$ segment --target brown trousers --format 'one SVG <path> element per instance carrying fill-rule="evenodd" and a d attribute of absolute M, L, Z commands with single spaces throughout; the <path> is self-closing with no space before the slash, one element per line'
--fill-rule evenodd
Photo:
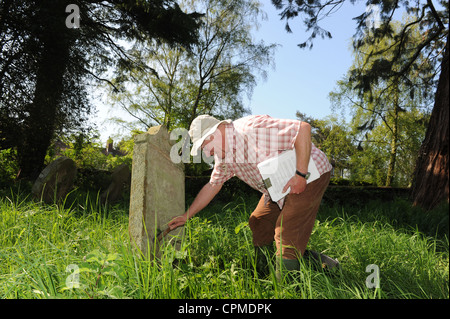
<path fill-rule="evenodd" d="M 285 199 L 284 207 L 281 211 L 275 202 L 269 200 L 265 206 L 264 194 L 249 219 L 249 225 L 253 234 L 253 245 L 259 247 L 269 245 L 275 240 L 277 248 L 277 256 L 281 255 L 283 259 L 297 259 L 304 253 L 312 231 L 321 200 L 330 180 L 330 172 L 324 174 L 318 179 L 308 184 L 304 192 L 297 194 L 288 194 Z"/>

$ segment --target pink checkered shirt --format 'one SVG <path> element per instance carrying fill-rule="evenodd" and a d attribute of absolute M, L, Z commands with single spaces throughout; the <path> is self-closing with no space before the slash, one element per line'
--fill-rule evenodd
<path fill-rule="evenodd" d="M 264 185 L 262 177 L 257 167 L 259 163 L 269 158 L 276 156 L 284 151 L 293 149 L 300 128 L 301 122 L 297 120 L 274 119 L 266 115 L 257 115 L 242 118 L 225 125 L 226 139 L 225 143 L 226 157 L 222 159 L 215 155 L 215 164 L 209 183 L 216 185 L 221 185 L 231 178 L 235 176 L 242 180 L 250 186 L 266 195 L 266 201 L 270 197 Z M 332 167 L 325 154 L 312 144 L 311 154 L 321 175 L 327 172 L 331 171 Z M 284 200 L 283 199 L 278 202 L 280 208 L 283 206 Z"/>

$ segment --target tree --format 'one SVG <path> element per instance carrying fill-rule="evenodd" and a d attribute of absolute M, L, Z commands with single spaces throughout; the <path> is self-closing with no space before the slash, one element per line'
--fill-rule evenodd
<path fill-rule="evenodd" d="M 303 113 L 297 111 L 296 115 L 299 120 L 304 121 L 310 124 L 312 129 L 311 132 L 312 142 L 327 155 L 334 168 L 334 176 L 343 177 L 345 171 L 350 169 L 350 164 L 351 156 L 356 152 L 356 148 L 352 141 L 352 136 L 347 124 L 344 120 L 340 120 L 335 116 L 330 116 L 322 120 L 310 117 Z"/>
<path fill-rule="evenodd" d="M 351 179 L 364 181 L 385 187 L 388 177 L 392 147 L 392 132 L 390 127 L 383 121 L 378 121 L 374 128 L 363 133 L 358 128 L 367 121 L 361 119 L 367 114 L 358 108 L 361 112 L 353 118 L 350 127 L 350 136 L 357 150 L 351 156 L 350 164 L 351 172 Z M 426 126 L 430 115 L 424 113 L 419 109 L 414 109 L 407 112 L 402 112 L 398 114 L 397 122 L 398 128 L 398 143 L 396 151 L 396 156 L 395 173 L 392 179 L 390 186 L 396 186 L 407 187 L 411 185 L 415 161 L 426 130 Z M 392 126 L 392 119 L 386 123 Z"/>
<path fill-rule="evenodd" d="M 16 148 L 22 177 L 32 179 L 38 175 L 43 165 L 46 152 L 56 131 L 65 128 L 80 127 L 90 111 L 90 107 L 87 103 L 85 88 L 89 80 L 100 80 L 100 73 L 115 59 L 123 64 L 128 62 L 128 56 L 115 40 L 119 38 L 145 40 L 149 38 L 163 39 L 168 43 L 188 46 L 197 40 L 198 19 L 200 15 L 196 13 L 185 14 L 173 0 L 134 1 L 126 0 L 94 1 L 90 0 L 63 0 L 57 1 L 47 0 L 35 1 L 1 0 L 0 5 L 0 107 L 0 148 Z M 81 15 L 80 28 L 71 29 L 66 26 L 66 9 L 70 3 L 76 5 Z"/>
<path fill-rule="evenodd" d="M 448 39 L 447 41 L 438 88 L 437 89 L 435 103 L 423 144 L 422 144 L 416 164 L 416 168 L 414 174 L 414 180 L 412 190 L 412 196 L 414 200 L 414 205 L 419 205 L 430 210 L 444 200 L 449 201 L 449 183 L 448 179 L 449 175 L 449 127 L 448 123 L 449 115 L 449 81 L 448 76 L 449 72 L 448 59 L 449 61 Z"/>
<path fill-rule="evenodd" d="M 271 64 L 274 45 L 266 45 L 262 42 L 254 43 L 251 38 L 251 30 L 256 27 L 262 14 L 258 2 L 251 0 L 228 1 L 218 0 L 206 0 L 202 1 L 184 1 L 180 4 L 190 10 L 205 12 L 199 32 L 199 41 L 190 52 L 180 48 L 173 48 L 163 43 L 157 50 L 145 50 L 146 45 L 136 44 L 129 52 L 135 59 L 135 68 L 120 68 L 112 81 L 109 94 L 113 103 L 120 106 L 135 118 L 137 124 L 145 129 L 155 124 L 164 124 L 170 129 L 174 127 L 189 127 L 193 119 L 200 114 L 211 114 L 221 118 L 237 118 L 249 112 L 243 105 L 242 96 L 244 92 L 250 93 L 256 82 L 256 72 L 264 74 L 266 66 Z"/>
<path fill-rule="evenodd" d="M 59 103 L 61 111 L 65 106 L 61 101 L 63 96 L 75 104 L 73 115 L 83 118 L 83 113 L 87 110 L 83 105 L 86 100 L 76 72 L 72 75 L 66 61 L 78 58 L 76 53 L 71 52 L 70 48 L 74 42 L 74 34 L 64 27 L 57 33 L 59 18 L 65 15 L 65 7 L 63 2 L 54 5 L 44 1 L 37 3 L 33 1 L 24 2 L 14 1 L 2 1 L 0 8 L 1 57 L 0 62 L 0 92 L 1 96 L 0 105 L 0 148 L 16 148 L 23 176 L 30 173 L 32 165 L 42 163 L 45 155 L 46 147 L 56 126 L 62 122 L 71 122 L 68 126 L 75 124 L 75 117 L 67 116 L 56 107 Z"/>
<path fill-rule="evenodd" d="M 338 83 L 338 91 L 330 93 L 330 98 L 334 106 L 344 108 L 349 106 L 353 116 L 352 125 L 359 143 L 359 148 L 364 148 L 364 152 L 361 156 L 368 155 L 367 148 L 377 148 L 377 152 L 372 153 L 377 157 L 386 159 L 387 166 L 383 164 L 375 170 L 377 176 L 384 176 L 383 186 L 392 186 L 400 160 L 407 160 L 411 153 L 417 156 L 418 148 L 410 140 L 411 128 L 415 127 L 420 136 L 424 136 L 425 132 L 420 125 L 424 119 L 431 103 L 432 98 L 428 93 L 428 81 L 434 74 L 433 66 L 428 64 L 426 59 L 421 55 L 418 59 L 420 67 L 405 73 L 402 77 L 393 77 L 379 80 L 361 93 L 353 77 L 372 68 L 374 63 L 378 63 L 378 57 L 374 57 L 371 52 L 384 50 L 383 58 L 391 58 L 399 48 L 391 38 L 383 38 L 376 42 L 366 41 L 364 45 L 354 50 L 354 61 L 347 76 Z M 410 41 L 408 41 L 408 50 L 412 51 L 421 37 L 419 30 L 411 29 Z M 393 22 L 392 31 L 400 32 L 400 24 Z M 394 64 L 392 69 L 397 70 L 403 66 L 400 64 Z M 397 156 L 402 148 L 403 157 Z M 368 167 L 363 167 L 358 171 L 366 171 Z M 411 149 L 404 147 L 414 145 Z M 410 171 L 408 179 L 413 176 Z M 379 185 L 379 177 L 375 180 Z M 380 173 L 378 169 L 386 170 Z M 370 32 L 366 36 L 371 37 Z M 415 126 L 409 124 L 414 122 Z"/>
<path fill-rule="evenodd" d="M 418 159 L 412 191 L 415 205 L 431 208 L 442 200 L 449 201 L 448 175 L 448 87 L 448 49 L 448 28 L 444 27 L 448 24 L 448 1 L 438 1 L 444 10 L 437 10 L 432 0 L 410 2 L 406 0 L 369 0 L 366 5 L 374 5 L 380 9 L 380 26 L 373 30 L 373 41 L 386 37 L 392 37 L 398 45 L 397 53 L 390 59 L 383 58 L 383 50 L 371 54 L 379 59 L 371 69 L 359 74 L 355 75 L 354 80 L 358 82 L 361 92 L 369 90 L 372 84 L 381 79 L 400 77 L 410 70 L 418 67 L 417 58 L 422 54 L 432 60 L 431 64 L 441 64 L 439 82 L 435 98 L 435 102 L 426 137 L 423 143 L 422 152 Z M 313 41 L 317 36 L 332 38 L 331 33 L 318 25 L 322 19 L 341 6 L 346 0 L 307 0 L 289 1 L 285 3 L 281 0 L 271 0 L 276 8 L 282 10 L 281 17 L 287 21 L 303 14 L 303 21 L 310 36 L 300 47 L 312 47 Z M 402 30 L 399 34 L 393 35 L 390 25 L 393 15 L 401 4 L 408 13 L 415 15 L 415 20 L 403 26 Z M 364 33 L 372 27 L 366 23 L 373 12 L 368 10 L 354 19 L 358 22 L 355 38 L 360 40 L 354 42 L 357 49 L 364 44 Z M 421 28 L 423 37 L 413 52 L 409 52 L 406 47 L 409 39 L 409 29 L 417 25 Z M 400 69 L 393 69 L 394 64 L 402 64 Z M 288 21 L 285 28 L 290 31 Z M 349 0 L 354 4 L 356 0 Z"/>

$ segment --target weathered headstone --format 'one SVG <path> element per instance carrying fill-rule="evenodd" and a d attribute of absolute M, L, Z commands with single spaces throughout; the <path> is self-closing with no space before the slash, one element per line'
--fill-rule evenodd
<path fill-rule="evenodd" d="M 148 132 L 135 137 L 135 142 L 133 154 L 132 175 L 130 201 L 129 224 L 129 232 L 131 240 L 145 256 L 149 247 L 151 251 L 155 243 L 155 238 L 160 232 L 165 230 L 169 221 L 175 217 L 183 214 L 185 210 L 185 194 L 184 173 L 182 165 L 173 163 L 169 156 L 171 145 L 167 129 L 163 126 L 151 127 Z M 180 235 L 182 228 L 178 229 L 170 233 L 167 237 Z"/>
<path fill-rule="evenodd" d="M 51 203 L 54 201 L 58 201 L 64 198 L 72 188 L 76 176 L 77 170 L 75 162 L 68 157 L 62 156 L 50 163 L 40 174 L 33 185 L 32 192 L 35 197 L 42 200 L 47 203 Z"/>
<path fill-rule="evenodd" d="M 112 171 L 111 178 L 111 182 L 107 190 L 102 193 L 101 198 L 101 202 L 104 203 L 107 201 L 110 203 L 114 202 L 118 200 L 122 194 L 126 186 L 130 185 L 131 175 L 130 169 L 127 164 L 121 164 Z"/>

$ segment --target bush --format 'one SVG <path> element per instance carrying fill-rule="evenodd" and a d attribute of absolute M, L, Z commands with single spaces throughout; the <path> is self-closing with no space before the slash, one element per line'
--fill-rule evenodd
<path fill-rule="evenodd" d="M 19 170 L 19 167 L 16 159 L 17 155 L 16 151 L 12 149 L 6 149 L 4 150 L 0 150 L 0 188 L 4 188 L 10 186 L 14 181 L 17 174 Z"/>
<path fill-rule="evenodd" d="M 342 178 L 340 178 L 334 177 L 330 179 L 330 185 L 341 186 L 375 186 L 371 183 L 363 181 L 351 180 L 350 180 Z"/>
<path fill-rule="evenodd" d="M 75 181 L 75 185 L 81 189 L 86 191 L 91 190 L 96 190 L 94 191 L 102 190 L 106 190 L 111 182 L 111 173 L 106 170 L 102 170 L 91 168 L 82 168 L 77 170 L 77 176 Z"/>
<path fill-rule="evenodd" d="M 76 163 L 77 169 L 77 176 L 74 185 L 84 191 L 92 191 L 96 192 L 107 189 L 111 181 L 111 172 L 117 167 L 123 164 L 127 164 L 130 169 L 132 165 L 132 151 L 133 149 L 132 140 L 123 140 L 118 143 L 114 152 L 115 156 L 112 154 L 105 155 L 104 149 L 98 141 L 96 136 L 91 136 L 83 134 L 73 135 L 63 142 L 68 148 L 59 149 L 53 145 L 49 150 L 46 159 L 47 164 L 54 160 L 61 155 L 69 157 Z"/>
<path fill-rule="evenodd" d="M 214 200 L 224 202 L 230 202 L 234 200 L 239 197 L 247 198 L 251 196 L 261 196 L 261 193 L 255 190 L 242 181 L 236 177 L 234 177 L 229 180 L 225 182 L 221 190 L 217 195 Z M 205 184 L 209 182 L 211 176 L 198 176 L 194 177 L 185 177 L 185 185 L 186 201 L 190 203 L 195 197 Z"/>
<path fill-rule="evenodd" d="M 401 198 L 405 199 L 409 198 L 410 193 L 410 189 L 406 188 L 377 187 L 371 186 L 364 187 L 358 186 L 340 186 L 330 185 L 327 189 L 324 195 L 323 201 L 331 205 L 341 205 L 350 204 L 356 206 L 366 205 L 370 201 L 374 200 L 387 201 L 392 201 Z"/>

